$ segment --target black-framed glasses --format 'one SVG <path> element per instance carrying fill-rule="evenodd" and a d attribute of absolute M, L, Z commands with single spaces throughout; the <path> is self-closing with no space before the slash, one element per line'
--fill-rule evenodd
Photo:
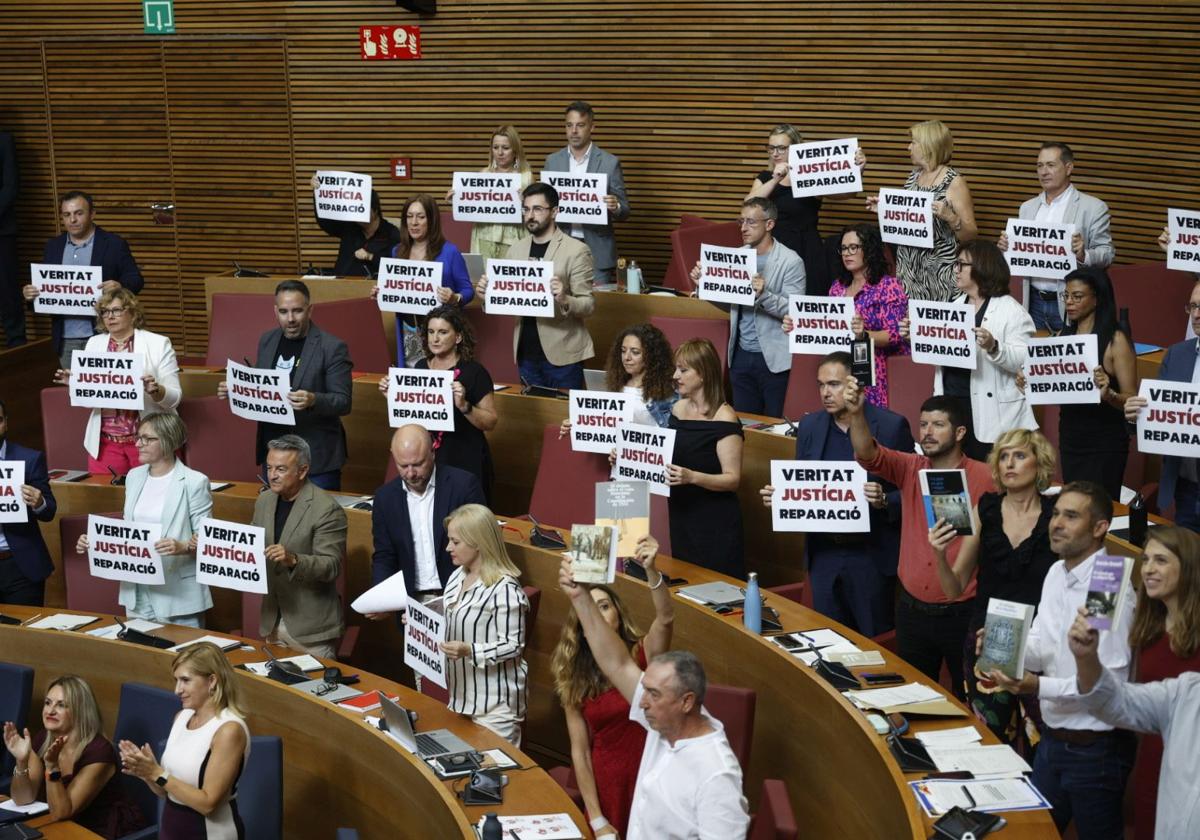
<path fill-rule="evenodd" d="M 858 253 L 862 250 L 862 246 L 856 243 L 855 244 L 841 245 L 838 251 L 843 254 L 854 254 Z"/>
<path fill-rule="evenodd" d="M 135 444 L 143 446 L 158 442 L 161 438 L 142 435 L 140 435 L 135 438 Z"/>
<path fill-rule="evenodd" d="M 1089 292 L 1062 292 L 1059 296 L 1062 301 L 1066 302 L 1077 303 L 1081 302 L 1092 294 Z"/>
<path fill-rule="evenodd" d="M 120 306 L 118 307 L 112 307 L 100 309 L 99 314 L 103 317 L 124 315 L 128 308 L 124 306 Z"/>
<path fill-rule="evenodd" d="M 1200 311 L 1200 303 L 1189 303 L 1184 305 L 1184 312 L 1190 315 L 1193 315 Z"/>
<path fill-rule="evenodd" d="M 970 268 L 973 264 L 969 262 L 965 262 L 961 260 L 955 260 L 952 265 L 955 272 L 962 270 L 964 268 Z"/>
<path fill-rule="evenodd" d="M 522 211 L 524 215 L 542 215 L 550 213 L 551 208 L 547 206 L 533 206 L 531 207 L 523 207 Z"/>
<path fill-rule="evenodd" d="M 770 153 L 786 154 L 789 148 L 789 145 L 778 145 L 766 144 L 765 149 Z"/>

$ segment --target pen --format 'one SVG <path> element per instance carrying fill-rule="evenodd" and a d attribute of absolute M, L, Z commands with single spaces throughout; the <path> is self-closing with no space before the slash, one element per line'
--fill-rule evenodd
<path fill-rule="evenodd" d="M 513 829 L 509 829 L 509 833 L 514 840 L 521 840 L 520 835 Z"/>
<path fill-rule="evenodd" d="M 962 785 L 961 789 L 963 793 L 970 805 L 971 809 L 977 807 L 977 803 L 975 799 L 971 793 L 966 785 Z"/>
<path fill-rule="evenodd" d="M 38 619 L 42 618 L 43 614 L 38 614 L 33 617 L 23 622 L 21 626 L 26 626 L 30 624 Z"/>

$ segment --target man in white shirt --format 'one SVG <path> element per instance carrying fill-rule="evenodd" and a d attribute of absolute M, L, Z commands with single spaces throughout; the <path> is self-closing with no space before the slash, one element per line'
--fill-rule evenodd
<path fill-rule="evenodd" d="M 630 718 L 648 730 L 638 773 L 626 840 L 742 840 L 749 826 L 747 802 L 742 793 L 742 771 L 725 735 L 723 726 L 702 707 L 707 681 L 700 661 L 688 651 L 671 651 L 654 657 L 643 674 L 614 630 L 607 624 L 587 589 L 574 582 L 569 559 L 564 559 L 560 568 L 560 586 L 570 598 L 596 662 L 603 673 L 631 705 Z M 604 836 L 607 825 L 592 826 L 599 836 Z"/>
<path fill-rule="evenodd" d="M 1073 152 L 1065 142 L 1047 142 L 1042 144 L 1038 157 L 1037 173 L 1044 192 L 1022 203 L 1018 215 L 1020 219 L 1053 224 L 1074 224 L 1076 229 L 1070 245 L 1079 265 L 1106 268 L 1113 262 L 1115 252 L 1110 231 L 1110 215 L 1106 204 L 1096 197 L 1080 192 L 1071 183 L 1074 161 Z M 1026 278 L 1024 282 L 1024 298 L 1037 329 L 1058 333 L 1063 327 L 1064 308 L 1060 296 L 1065 287 L 1064 281 Z M 1008 248 L 1007 236 L 1002 234 L 997 243 L 1003 252 Z"/>
<path fill-rule="evenodd" d="M 1067 484 L 1059 494 L 1050 523 L 1050 547 L 1061 559 L 1047 571 L 1038 608 L 1026 643 L 1025 664 L 1027 669 L 1021 681 L 1011 679 L 996 670 L 987 675 L 1011 693 L 1037 695 L 1044 723 L 1034 762 L 1032 781 L 1052 805 L 1055 822 L 1061 833 L 1074 817 L 1079 840 L 1123 837 L 1122 797 L 1137 745 L 1128 732 L 1116 732 L 1110 724 L 1094 715 L 1081 699 L 1076 680 L 1076 661 L 1068 645 L 1067 632 L 1086 597 L 1096 556 L 1102 554 L 1112 514 L 1112 503 L 1102 487 L 1092 482 L 1078 481 Z M 1116 681 L 1126 682 L 1130 661 L 1128 634 L 1132 620 L 1134 598 L 1127 592 L 1112 630 L 1106 631 L 1099 640 L 1099 657 Z"/>

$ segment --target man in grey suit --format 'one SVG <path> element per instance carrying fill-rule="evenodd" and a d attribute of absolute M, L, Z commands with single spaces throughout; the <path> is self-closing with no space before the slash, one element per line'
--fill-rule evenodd
<path fill-rule="evenodd" d="M 594 282 L 599 283 L 611 282 L 617 259 L 613 220 L 625 220 L 631 214 L 619 157 L 607 152 L 593 143 L 591 137 L 594 125 L 594 111 L 587 102 L 576 101 L 567 106 L 564 118 L 568 146 L 547 156 L 544 168 L 548 171 L 574 173 L 599 173 L 608 175 L 608 193 L 605 198 L 609 213 L 609 223 L 605 225 L 572 225 L 566 230 L 570 235 L 585 242 L 591 252 L 594 262 Z"/>
<path fill-rule="evenodd" d="M 1076 229 L 1071 245 L 1079 265 L 1106 268 L 1113 262 L 1115 252 L 1110 231 L 1110 215 L 1106 204 L 1096 197 L 1080 192 L 1071 183 L 1074 160 L 1072 149 L 1063 142 L 1044 142 L 1038 156 L 1037 173 L 1044 192 L 1022 203 L 1019 212 L 1019 219 L 1056 224 L 1074 224 Z M 1066 285 L 1063 281 L 1024 278 L 1024 299 L 1037 328 L 1057 333 L 1062 329 L 1065 310 L 1061 295 Z M 1002 234 L 997 243 L 1002 251 L 1007 251 L 1007 236 Z"/>
<path fill-rule="evenodd" d="M 755 249 L 758 266 L 752 283 L 757 298 L 753 306 L 716 304 L 730 310 L 730 334 L 728 348 L 729 373 L 735 411 L 782 417 L 791 364 L 791 355 L 787 336 L 782 330 L 782 321 L 788 312 L 789 295 L 805 295 L 806 275 L 804 262 L 796 252 L 774 239 L 772 232 L 779 214 L 775 203 L 767 199 L 755 197 L 745 200 L 742 205 L 740 222 L 744 246 Z M 700 266 L 697 262 L 691 274 L 694 285 L 700 279 Z"/>
<path fill-rule="evenodd" d="M 333 497 L 309 481 L 311 452 L 306 441 L 293 433 L 270 441 L 267 459 L 269 488 L 257 496 L 252 524 L 265 529 L 268 591 L 261 604 L 260 631 L 263 638 L 319 657 L 335 659 L 337 642 L 344 630 L 341 604 L 336 587 L 346 549 L 348 525 L 346 513 Z"/>

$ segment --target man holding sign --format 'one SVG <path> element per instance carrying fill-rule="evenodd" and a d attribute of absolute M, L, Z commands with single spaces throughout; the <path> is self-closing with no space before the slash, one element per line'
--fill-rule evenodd
<path fill-rule="evenodd" d="M 528 384 L 553 388 L 582 389 L 584 385 L 582 361 L 594 355 L 592 340 L 584 321 L 594 310 L 592 254 L 583 242 L 566 235 L 556 224 L 559 201 L 557 190 L 546 184 L 536 181 L 523 190 L 522 207 L 524 225 L 530 235 L 510 245 L 507 255 L 508 260 L 547 260 L 553 263 L 551 286 L 554 304 L 550 317 L 522 316 L 514 333 L 514 355 L 522 380 Z M 488 278 L 480 277 L 476 287 L 477 299 L 482 302 L 487 298 Z"/>
<path fill-rule="evenodd" d="M 716 304 L 730 311 L 730 336 L 727 352 L 734 411 L 781 417 L 792 362 L 788 336 L 781 329 L 791 296 L 805 294 L 805 265 L 796 252 L 774 239 L 772 232 L 779 214 L 775 203 L 763 198 L 750 198 L 743 202 L 739 222 L 745 247 L 753 250 L 755 262 L 751 283 L 754 297 L 751 305 Z M 701 265 L 697 264 L 690 275 L 699 289 Z"/>
<path fill-rule="evenodd" d="M 12 494 L 3 498 L 11 504 L 19 497 L 25 508 L 24 515 L 20 520 L 9 520 L 0 527 L 0 603 L 40 606 L 44 603 L 44 582 L 54 568 L 38 523 L 52 521 L 56 513 L 56 501 L 49 482 L 44 454 L 7 440 L 7 409 L 0 401 L 0 466 L 6 470 L 16 467 L 23 467 L 24 480 L 19 484 L 9 484 Z"/>

